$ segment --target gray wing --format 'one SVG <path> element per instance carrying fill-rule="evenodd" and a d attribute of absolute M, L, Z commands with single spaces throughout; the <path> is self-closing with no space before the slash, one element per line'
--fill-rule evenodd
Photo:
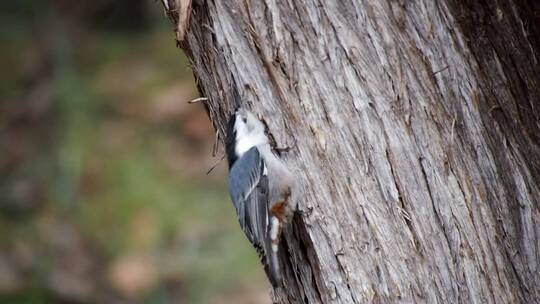
<path fill-rule="evenodd" d="M 268 197 L 269 191 L 268 178 L 264 161 L 260 155 L 258 150 L 254 146 L 239 159 L 235 162 L 230 171 L 229 176 L 229 188 L 230 194 L 238 215 L 241 227 L 244 231 L 247 237 L 257 250 L 263 264 L 266 273 L 271 283 L 274 287 L 278 285 L 281 280 L 279 264 L 277 257 L 277 251 L 272 251 L 272 242 L 269 233 L 269 226 L 270 218 Z"/>
<path fill-rule="evenodd" d="M 251 242 L 257 247 L 261 247 L 265 239 L 268 220 L 268 180 L 265 170 L 265 165 L 257 149 L 253 147 L 234 163 L 229 174 L 229 188 L 230 194 L 238 215 L 241 227 L 244 231 Z"/>

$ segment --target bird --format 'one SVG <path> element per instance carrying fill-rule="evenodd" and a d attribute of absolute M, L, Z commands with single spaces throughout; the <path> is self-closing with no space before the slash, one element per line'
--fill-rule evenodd
<path fill-rule="evenodd" d="M 267 135 L 266 125 L 247 109 L 239 107 L 228 121 L 225 145 L 229 168 L 228 178 L 230 195 L 239 219 L 240 226 L 249 240 L 256 249 L 268 278 L 274 288 L 282 285 L 282 275 L 278 258 L 279 243 L 283 229 L 290 221 L 296 209 L 297 205 L 292 197 L 294 185 L 294 177 L 290 168 L 274 153 Z"/>

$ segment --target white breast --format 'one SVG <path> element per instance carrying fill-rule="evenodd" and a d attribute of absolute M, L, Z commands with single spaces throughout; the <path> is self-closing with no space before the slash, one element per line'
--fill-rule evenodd
<path fill-rule="evenodd" d="M 241 156 L 246 152 L 253 147 L 255 147 L 261 145 L 266 144 L 268 141 L 265 135 L 263 134 L 249 134 L 246 136 L 238 136 L 235 151 L 238 156 Z"/>

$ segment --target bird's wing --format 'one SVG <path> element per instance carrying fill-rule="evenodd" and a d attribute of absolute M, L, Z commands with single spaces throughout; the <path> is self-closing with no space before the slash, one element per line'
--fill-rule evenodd
<path fill-rule="evenodd" d="M 269 212 L 269 187 L 266 166 L 257 148 L 253 147 L 234 163 L 229 174 L 229 188 L 230 194 L 238 215 L 241 227 L 250 241 L 257 250 L 272 285 L 276 286 L 280 280 L 279 265 L 277 259 L 277 252 L 272 249 L 272 241 L 269 234 L 272 217 Z"/>
<path fill-rule="evenodd" d="M 229 174 L 229 188 L 230 194 L 238 215 L 241 227 L 244 231 L 251 242 L 256 246 L 260 246 L 265 237 L 268 214 L 268 181 L 265 170 L 265 165 L 257 149 L 253 147 L 234 163 Z"/>

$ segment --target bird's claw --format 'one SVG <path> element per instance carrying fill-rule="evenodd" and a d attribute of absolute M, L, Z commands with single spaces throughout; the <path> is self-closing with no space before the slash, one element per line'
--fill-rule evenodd
<path fill-rule="evenodd" d="M 297 141 L 295 137 L 293 144 L 287 144 L 286 146 L 280 147 L 275 147 L 275 149 L 279 154 L 283 153 L 287 153 L 291 151 L 293 149 L 297 147 Z"/>

